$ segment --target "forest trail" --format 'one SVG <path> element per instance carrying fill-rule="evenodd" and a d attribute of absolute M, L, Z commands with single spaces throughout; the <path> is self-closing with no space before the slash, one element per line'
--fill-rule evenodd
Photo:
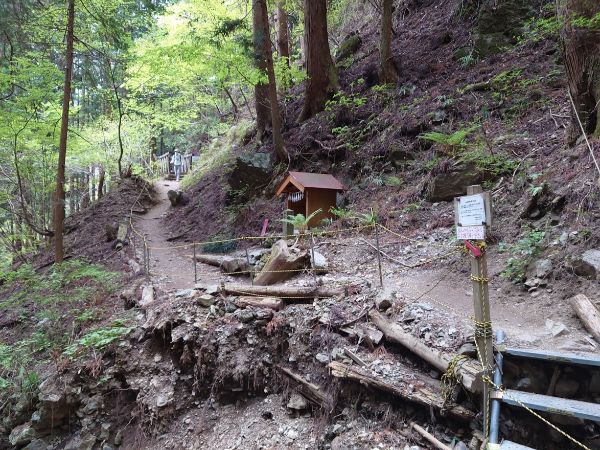
<path fill-rule="evenodd" d="M 490 297 L 492 318 L 498 327 L 504 329 L 512 339 L 528 344 L 546 348 L 561 347 L 565 350 L 575 350 L 583 344 L 586 348 L 585 333 L 581 332 L 576 318 L 566 316 L 547 298 L 548 294 L 544 292 L 540 295 L 545 301 L 538 305 L 535 314 L 532 309 L 528 294 L 524 293 L 515 298 L 509 297 L 493 284 Z M 155 183 L 157 203 L 142 217 L 137 220 L 137 230 L 145 236 L 151 249 L 150 262 L 151 277 L 154 285 L 165 293 L 191 288 L 195 285 L 192 259 L 193 249 L 180 242 L 170 242 L 166 240 L 172 235 L 166 230 L 163 220 L 170 206 L 167 194 L 169 190 L 179 190 L 179 183 L 174 181 L 161 180 Z M 459 318 L 471 317 L 473 309 L 471 283 L 466 279 L 455 279 L 446 276 L 445 270 L 437 269 L 416 269 L 408 272 L 389 274 L 385 278 L 385 286 L 401 293 L 411 302 L 428 302 L 435 308 L 441 308 L 452 312 Z M 197 283 L 216 284 L 222 276 L 218 268 L 197 263 Z M 545 325 L 547 319 L 566 323 L 569 331 L 566 336 L 552 336 Z M 500 265 L 492 259 L 490 269 L 497 274 L 501 269 Z M 144 259 L 140 250 L 138 257 L 141 263 Z M 376 278 L 374 273 L 371 282 L 376 283 Z"/>
<path fill-rule="evenodd" d="M 161 180 L 154 185 L 157 193 L 157 203 L 142 217 L 138 219 L 136 223 L 138 231 L 145 236 L 150 250 L 150 273 L 154 285 L 164 291 L 171 291 L 185 289 L 194 287 L 194 271 L 192 259 L 192 247 L 185 247 L 179 242 L 171 242 L 167 240 L 170 236 L 164 225 L 162 220 L 170 207 L 170 203 L 167 194 L 169 190 L 179 190 L 179 182 L 175 181 Z M 198 282 L 203 281 L 207 282 L 218 273 L 218 269 L 202 265 L 202 270 L 198 270 Z M 143 256 L 140 246 L 139 259 L 143 262 Z M 199 269 L 201 264 L 197 264 Z"/>

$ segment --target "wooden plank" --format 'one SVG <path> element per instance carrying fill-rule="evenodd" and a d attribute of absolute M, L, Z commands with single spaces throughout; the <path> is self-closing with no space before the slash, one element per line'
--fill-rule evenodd
<path fill-rule="evenodd" d="M 600 357 L 594 354 L 588 353 L 562 352 L 553 351 L 538 349 L 525 349 L 506 347 L 502 351 L 509 355 L 533 359 L 572 364 L 591 366 L 600 366 Z"/>
<path fill-rule="evenodd" d="M 504 403 L 515 406 L 522 407 L 522 404 L 534 410 L 573 417 L 600 422 L 600 404 L 583 402 L 577 400 L 567 399 L 513 390 L 506 390 L 498 395 Z"/>
<path fill-rule="evenodd" d="M 598 310 L 584 294 L 578 294 L 570 300 L 577 314 L 587 330 L 591 333 L 596 340 L 600 343 L 600 314 Z"/>

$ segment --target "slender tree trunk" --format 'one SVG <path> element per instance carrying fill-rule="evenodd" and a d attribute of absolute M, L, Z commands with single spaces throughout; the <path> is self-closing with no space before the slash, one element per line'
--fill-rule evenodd
<path fill-rule="evenodd" d="M 379 50 L 380 56 L 379 79 L 381 84 L 394 83 L 398 81 L 398 74 L 393 60 L 391 43 L 392 45 L 393 9 L 393 0 L 382 0 L 382 12 Z"/>
<path fill-rule="evenodd" d="M 264 23 L 268 21 L 266 14 L 266 8 L 262 7 L 265 0 L 253 0 L 252 7 L 253 23 L 254 58 L 257 69 L 263 74 L 267 75 L 267 56 L 270 52 L 269 35 L 265 33 Z M 269 106 L 269 97 L 268 84 L 263 82 L 255 84 L 255 90 L 256 116 L 258 136 L 259 140 L 263 139 L 266 131 L 271 129 L 271 112 Z"/>
<path fill-rule="evenodd" d="M 98 199 L 100 199 L 103 197 L 105 189 L 105 173 L 104 166 L 100 164 L 99 169 L 98 190 Z"/>
<path fill-rule="evenodd" d="M 69 107 L 70 103 L 73 61 L 74 25 L 75 8 L 74 6 L 75 0 L 68 0 L 67 15 L 66 56 L 62 114 L 61 121 L 61 130 L 59 144 L 59 150 L 56 183 L 54 214 L 55 252 L 55 263 L 60 264 L 64 258 L 64 246 L 63 237 L 65 213 L 65 169 L 69 119 Z"/>
<path fill-rule="evenodd" d="M 270 50 L 270 40 L 267 38 L 264 54 L 266 58 L 266 68 L 269 82 L 268 89 L 269 104 L 271 115 L 273 142 L 275 155 L 278 161 L 288 161 L 288 156 L 284 146 L 282 134 L 282 124 L 281 115 L 278 102 L 276 82 L 274 70 L 272 53 Z M 266 0 L 255 0 L 255 8 L 261 8 L 260 15 L 263 19 L 262 28 L 263 34 L 268 37 L 270 33 L 267 10 Z"/>
<path fill-rule="evenodd" d="M 308 80 L 306 85 L 304 106 L 298 120 L 300 122 L 306 120 L 324 109 L 327 99 L 337 88 L 337 72 L 332 59 L 328 42 L 327 19 L 327 0 L 304 0 L 305 36 L 307 55 L 306 59 Z"/>
<path fill-rule="evenodd" d="M 598 107 L 600 100 L 600 32 L 589 28 L 577 28 L 572 23 L 573 17 L 580 17 L 591 18 L 600 12 L 600 3 L 596 0 L 562 0 L 559 13 L 564 20 L 564 27 L 562 35 L 565 59 L 565 65 L 569 89 L 575 103 L 577 112 L 587 133 L 596 137 L 600 137 L 600 118 L 598 114 Z M 569 137 L 570 144 L 574 144 L 581 133 L 579 125 L 574 115 Z"/>
<path fill-rule="evenodd" d="M 290 65 L 290 48 L 289 44 L 288 21 L 288 14 L 285 5 L 283 1 L 279 1 L 277 4 L 277 50 L 279 58 L 286 58 L 288 66 Z"/>
<path fill-rule="evenodd" d="M 239 113 L 239 111 L 238 107 L 231 94 L 228 88 L 224 87 L 223 88 L 223 89 L 230 102 L 232 106 L 232 109 L 234 120 L 236 119 Z"/>

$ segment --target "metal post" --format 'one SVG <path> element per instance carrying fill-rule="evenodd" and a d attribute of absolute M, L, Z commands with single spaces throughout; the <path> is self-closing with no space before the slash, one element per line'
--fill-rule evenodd
<path fill-rule="evenodd" d="M 383 281 L 382 266 L 380 247 L 378 228 L 378 224 L 379 223 L 375 222 L 375 229 L 376 247 L 377 251 L 378 267 L 379 272 L 380 286 L 383 287 L 384 285 Z"/>
<path fill-rule="evenodd" d="M 311 240 L 311 266 L 315 283 L 315 287 L 317 284 L 317 277 L 315 265 L 314 241 L 314 236 L 311 232 L 310 236 Z"/>
<path fill-rule="evenodd" d="M 245 250 L 248 267 L 248 272 L 250 276 L 252 285 L 254 285 L 254 274 L 252 270 L 251 271 L 251 267 L 248 249 L 246 248 Z"/>
<path fill-rule="evenodd" d="M 491 405 L 490 428 L 490 435 L 489 442 L 492 444 L 499 444 L 499 429 L 500 409 L 501 401 L 497 399 L 493 399 Z M 496 387 L 501 387 L 502 383 L 503 356 L 499 350 L 496 354 L 496 365 L 493 382 Z M 505 336 L 503 330 L 498 330 L 496 333 L 496 344 L 503 344 Z"/>
<path fill-rule="evenodd" d="M 473 291 L 474 310 L 475 322 L 475 339 L 479 357 L 483 366 L 483 376 L 487 377 L 491 376 L 493 360 L 493 338 L 490 313 L 488 281 L 488 273 L 486 252 L 482 251 L 481 256 L 472 258 L 471 263 L 471 276 Z M 490 385 L 484 381 L 483 386 L 483 432 L 486 439 L 489 434 L 490 396 Z M 467 187 L 467 195 L 474 195 L 483 192 L 482 187 L 478 185 Z"/>
<path fill-rule="evenodd" d="M 196 244 L 194 241 L 193 246 L 193 254 L 194 272 L 194 282 L 197 283 L 197 268 L 196 249 Z"/>

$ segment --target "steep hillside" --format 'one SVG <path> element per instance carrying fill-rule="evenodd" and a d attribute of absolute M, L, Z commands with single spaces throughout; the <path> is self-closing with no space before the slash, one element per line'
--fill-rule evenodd
<path fill-rule="evenodd" d="M 551 20 L 551 3 L 503 2 L 497 8 L 492 3 L 411 1 L 398 4 L 394 14 L 394 56 L 400 71 L 400 82 L 394 86 L 377 85 L 377 62 L 378 12 L 369 4 L 350 2 L 341 15 L 345 19 L 330 33 L 337 44 L 341 87 L 324 112 L 301 124 L 295 122 L 302 105 L 303 87 L 297 86 L 284 98 L 285 140 L 291 159 L 288 167 L 270 164 L 270 144 L 257 148 L 251 132 L 245 131 L 238 144 L 218 150 L 224 155 L 200 181 L 188 189 L 189 204 L 171 212 L 165 224 L 186 241 L 202 240 L 222 234 L 253 235 L 259 231 L 264 218 L 270 218 L 272 228 L 277 230 L 284 205 L 274 197 L 274 187 L 286 169 L 333 173 L 349 187 L 345 197 L 347 208 L 359 213 L 374 209 L 382 222 L 407 230 L 428 230 L 453 225 L 452 197 L 464 193 L 467 185 L 481 183 L 493 193 L 496 221 L 493 231 L 493 242 L 509 245 L 539 229 L 544 232 L 544 246 L 556 241 L 564 233 L 575 233 L 569 246 L 552 249 L 558 259 L 577 255 L 581 248 L 598 245 L 598 237 L 592 225 L 596 217 L 597 194 L 595 168 L 590 162 L 588 149 L 581 139 L 574 147 L 566 144 L 572 124 L 557 34 L 543 25 Z M 203 157 L 210 159 L 214 146 Z"/>

